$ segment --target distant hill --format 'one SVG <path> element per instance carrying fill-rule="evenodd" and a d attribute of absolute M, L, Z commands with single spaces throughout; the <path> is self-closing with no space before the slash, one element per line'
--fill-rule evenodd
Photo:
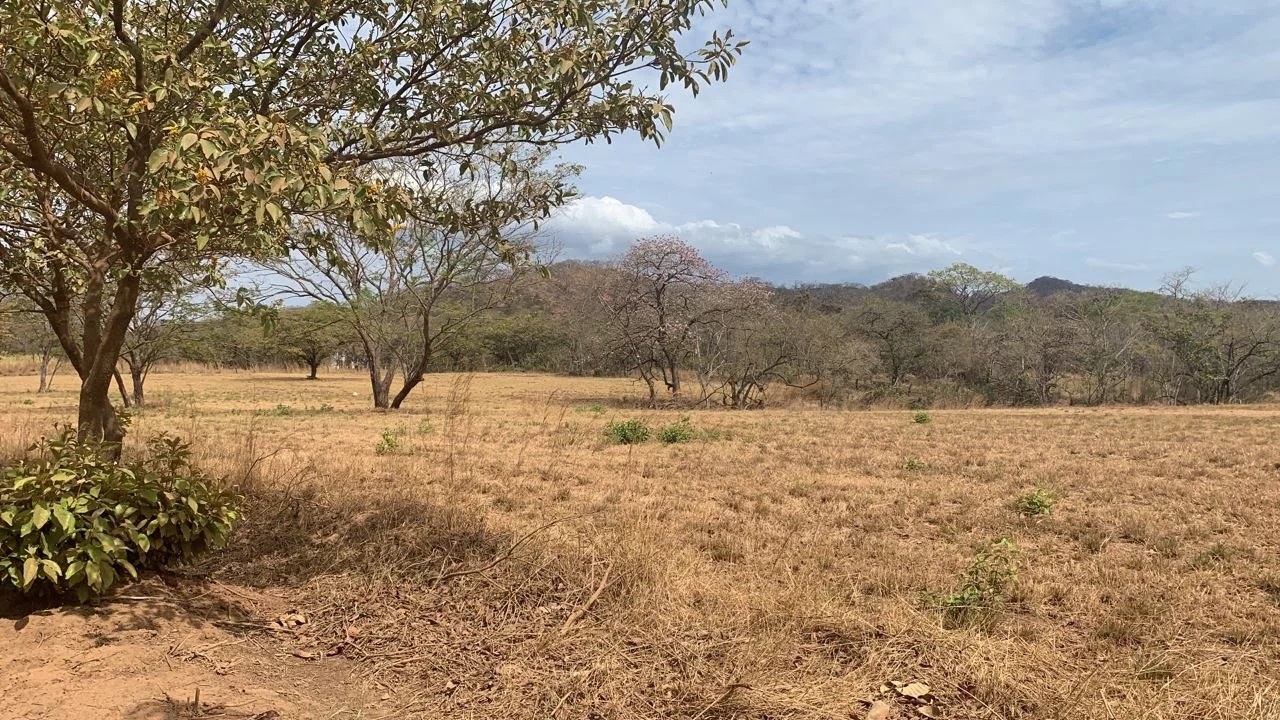
<path fill-rule="evenodd" d="M 1040 276 L 1025 285 L 1027 290 L 1039 297 L 1044 297 L 1065 292 L 1081 292 L 1101 289 L 1094 286 L 1083 285 L 1059 278 L 1048 276 Z"/>

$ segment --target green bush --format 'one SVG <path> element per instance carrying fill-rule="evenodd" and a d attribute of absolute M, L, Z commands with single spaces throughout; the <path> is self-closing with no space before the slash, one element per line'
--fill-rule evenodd
<path fill-rule="evenodd" d="M 1051 492 L 1043 488 L 1036 488 L 1035 490 L 1018 498 L 1015 502 L 1015 507 L 1020 514 L 1030 517 L 1045 516 L 1051 514 L 1055 499 Z"/>
<path fill-rule="evenodd" d="M 994 609 L 1002 602 L 1017 579 L 1020 566 L 1021 552 L 1009 538 L 1001 538 L 979 553 L 967 570 L 964 583 L 960 588 L 950 594 L 935 598 L 936 602 L 944 611 L 950 619 L 958 619 L 973 611 L 982 611 Z"/>
<path fill-rule="evenodd" d="M 931 420 L 931 416 L 926 412 L 921 411 L 916 413 L 913 417 L 913 422 L 917 424 L 928 424 Z"/>
<path fill-rule="evenodd" d="M 633 418 L 625 421 L 608 423 L 605 427 L 605 436 L 614 443 L 628 445 L 646 442 L 653 435 L 649 426 L 639 419 Z"/>
<path fill-rule="evenodd" d="M 4 471 L 0 485 L 0 586 L 10 585 L 23 593 L 45 595 L 74 594 L 81 602 L 107 591 L 125 575 L 136 578 L 140 569 L 191 561 L 208 550 L 222 547 L 238 517 L 238 497 L 214 487 L 214 483 L 191 466 L 189 447 L 173 436 L 162 435 L 151 440 L 146 458 L 133 462 L 112 462 L 77 444 L 69 430 L 30 449 L 41 456 L 20 462 Z"/>
<path fill-rule="evenodd" d="M 383 455 L 390 454 L 397 450 L 400 446 L 399 437 L 400 433 L 390 428 L 384 428 L 380 434 L 380 440 L 375 446 L 374 450 L 376 455 Z"/>
<path fill-rule="evenodd" d="M 697 438 L 697 431 L 693 428 L 690 417 L 686 416 L 681 418 L 678 422 L 663 426 L 658 431 L 658 437 L 661 442 L 665 444 L 678 444 L 692 442 Z"/>

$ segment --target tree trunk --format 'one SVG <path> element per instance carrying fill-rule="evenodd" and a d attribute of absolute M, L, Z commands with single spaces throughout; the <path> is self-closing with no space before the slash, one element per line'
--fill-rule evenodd
<path fill-rule="evenodd" d="M 429 335 L 429 324 L 424 324 L 423 332 L 424 348 L 415 368 L 407 373 L 401 388 L 391 403 L 391 409 L 398 409 L 414 388 L 421 383 L 431 362 L 432 352 L 431 339 Z"/>
<path fill-rule="evenodd" d="M 309 369 L 309 373 L 308 380 L 314 380 L 318 379 L 317 373 L 320 362 L 319 358 L 308 358 L 307 362 Z"/>
<path fill-rule="evenodd" d="M 122 403 L 125 408 L 129 408 L 131 405 L 131 400 L 124 384 L 123 378 L 118 368 L 116 368 L 113 373 L 115 381 Z"/>
<path fill-rule="evenodd" d="M 77 437 L 81 444 L 101 443 L 103 456 L 115 461 L 119 458 L 124 434 L 110 400 L 111 386 L 130 323 L 136 311 L 141 283 L 140 275 L 126 273 L 119 279 L 111 310 L 105 322 L 97 327 L 96 318 L 87 315 L 84 330 L 84 353 L 78 370 L 82 380 L 79 402 Z"/>
<path fill-rule="evenodd" d="M 416 386 L 420 384 L 424 377 L 421 373 L 415 373 L 406 377 L 400 389 L 390 404 L 390 409 L 399 409 L 403 402 Z"/>
<path fill-rule="evenodd" d="M 124 434 L 109 398 L 110 382 L 111 375 L 107 374 L 108 383 L 84 381 L 79 395 L 78 428 L 78 440 L 82 443 L 100 443 L 104 446 L 102 451 L 104 455 L 111 459 L 118 459 Z"/>
<path fill-rule="evenodd" d="M 49 392 L 49 383 L 48 372 L 51 359 L 51 353 L 47 350 L 41 354 L 39 369 L 39 383 L 37 393 L 42 394 Z"/>
<path fill-rule="evenodd" d="M 144 389 L 144 385 L 146 373 L 144 369 L 130 366 L 130 370 L 132 393 L 132 401 L 134 406 L 138 408 L 144 407 L 145 396 Z"/>

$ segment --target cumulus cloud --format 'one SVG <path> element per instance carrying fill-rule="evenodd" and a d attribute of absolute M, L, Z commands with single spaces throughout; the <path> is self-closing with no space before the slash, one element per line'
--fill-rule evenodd
<path fill-rule="evenodd" d="M 1261 265 L 1265 267 L 1273 267 L 1277 262 L 1275 257 L 1269 253 L 1264 251 L 1256 251 L 1252 253 L 1252 257 Z"/>
<path fill-rule="evenodd" d="M 587 197 L 577 198 L 551 218 L 543 227 L 565 258 L 606 259 L 621 255 L 635 238 L 653 235 L 675 235 L 695 246 L 714 263 L 735 275 L 759 277 L 778 282 L 879 281 L 898 274 L 931 269 L 953 263 L 965 254 L 961 241 L 928 234 L 908 234 L 897 236 L 810 236 L 784 225 L 750 227 L 743 224 L 706 219 L 677 223 L 661 221 L 645 210 L 612 197 Z"/>

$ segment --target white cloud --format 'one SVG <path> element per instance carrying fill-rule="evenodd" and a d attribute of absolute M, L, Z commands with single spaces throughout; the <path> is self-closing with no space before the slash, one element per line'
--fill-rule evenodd
<path fill-rule="evenodd" d="M 580 197 L 565 207 L 544 225 L 547 235 L 556 242 L 564 258 L 608 259 L 622 254 L 633 240 L 649 235 L 674 235 L 699 248 L 713 263 L 736 275 L 751 275 L 777 281 L 847 281 L 876 282 L 898 274 L 935 268 L 955 262 L 964 252 L 961 241 L 928 234 L 910 234 L 899 236 L 808 236 L 788 226 L 747 227 L 742 224 L 706 219 L 680 223 L 661 222 L 645 210 L 610 197 Z"/>
<path fill-rule="evenodd" d="M 1277 262 L 1275 257 L 1269 253 L 1264 251 L 1256 251 L 1252 253 L 1252 257 L 1261 265 L 1265 267 L 1273 267 Z"/>
<path fill-rule="evenodd" d="M 1084 264 L 1090 267 L 1111 272 L 1140 272 L 1150 270 L 1150 266 L 1145 263 L 1129 263 L 1109 260 L 1092 257 L 1087 257 Z"/>
<path fill-rule="evenodd" d="M 1160 235 L 1160 258 L 1148 260 L 1156 272 L 1193 264 L 1207 275 L 1239 271 L 1226 258 L 1244 256 L 1275 235 L 1270 193 L 1280 180 L 1280 165 L 1267 161 L 1280 153 L 1280 49 L 1280 5 L 1274 0 L 736 0 L 699 23 L 703 31 L 730 27 L 752 42 L 727 83 L 707 88 L 695 101 L 676 93 L 676 132 L 658 152 L 634 141 L 574 150 L 569 159 L 586 163 L 583 192 L 625 198 L 668 218 L 733 218 L 748 227 L 787 226 L 839 253 L 833 239 L 862 230 L 893 245 L 918 228 L 958 228 L 972 247 L 1001 245 L 1000 262 L 1057 275 L 1079 267 L 1083 257 L 1142 257 L 1153 237 Z M 1077 231 L 1078 244 L 1044 240 L 1066 226 Z"/>

